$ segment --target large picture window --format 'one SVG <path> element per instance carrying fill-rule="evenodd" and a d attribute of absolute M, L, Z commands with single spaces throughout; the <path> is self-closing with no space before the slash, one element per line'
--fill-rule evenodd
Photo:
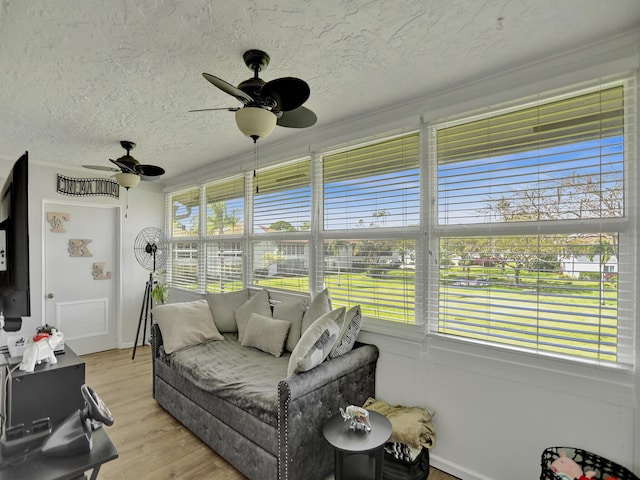
<path fill-rule="evenodd" d="M 431 331 L 441 334 L 605 362 L 629 364 L 633 328 L 631 314 L 620 307 L 624 295 L 635 283 L 635 272 L 624 266 L 635 262 L 635 237 L 632 228 L 626 183 L 632 165 L 625 132 L 634 128 L 625 124 L 625 89 L 621 84 L 568 97 L 552 99 L 518 109 L 433 127 L 431 156 L 436 159 L 436 195 L 432 244 L 436 257 L 438 286 Z"/>
<path fill-rule="evenodd" d="M 420 145 L 418 132 L 325 156 L 323 160 L 323 176 L 324 245 L 318 249 L 319 259 L 323 266 L 323 283 L 329 288 L 334 305 L 362 305 L 363 315 L 378 319 L 411 324 L 423 322 L 415 314 L 416 239 L 419 233 L 420 217 Z"/>

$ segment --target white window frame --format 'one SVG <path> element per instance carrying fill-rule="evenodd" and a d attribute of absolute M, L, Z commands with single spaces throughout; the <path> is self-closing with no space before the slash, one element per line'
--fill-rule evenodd
<path fill-rule="evenodd" d="M 636 364 L 634 340 L 637 336 L 636 311 L 635 291 L 637 283 L 638 228 L 639 196 L 637 190 L 637 135 L 638 119 L 636 115 L 637 95 L 635 76 L 625 76 L 580 87 L 576 86 L 563 88 L 559 91 L 536 96 L 533 102 L 521 100 L 484 109 L 481 113 L 469 112 L 428 123 L 425 137 L 429 200 L 426 225 L 429 246 L 425 265 L 426 285 L 427 334 L 434 346 L 464 353 L 474 352 L 478 346 L 485 352 L 482 356 L 495 356 L 486 352 L 494 352 L 496 358 L 508 358 L 510 352 L 535 358 L 562 360 L 570 364 L 601 365 L 608 369 L 632 371 Z M 486 236 L 486 224 L 438 225 L 438 162 L 436 144 L 437 129 L 468 122 L 526 108 L 535 102 L 575 96 L 601 88 L 606 88 L 616 84 L 624 85 L 626 99 L 631 98 L 631 102 L 625 102 L 624 123 L 625 132 L 624 137 L 624 177 L 625 213 L 622 218 L 587 220 L 583 222 L 585 230 L 594 230 L 588 225 L 595 225 L 603 232 L 607 230 L 605 223 L 621 235 L 620 256 L 634 260 L 619 263 L 619 276 L 626 279 L 618 285 L 618 328 L 632 333 L 626 335 L 632 342 L 618 346 L 620 357 L 632 363 L 628 364 L 597 361 L 569 355 L 561 355 L 486 341 L 449 335 L 439 331 L 439 290 L 440 268 L 438 264 L 440 237 Z M 502 232 L 507 235 L 554 233 L 562 232 L 564 228 L 551 225 L 541 230 L 538 223 L 517 223 L 491 224 L 492 236 Z M 576 230 L 574 225 L 569 230 Z"/>

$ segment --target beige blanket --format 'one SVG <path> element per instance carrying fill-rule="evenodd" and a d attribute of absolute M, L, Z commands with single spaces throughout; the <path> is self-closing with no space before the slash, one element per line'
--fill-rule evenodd
<path fill-rule="evenodd" d="M 389 419 L 392 425 L 392 434 L 389 441 L 404 443 L 414 448 L 433 448 L 435 444 L 436 430 L 431 420 L 432 414 L 428 410 L 418 407 L 392 406 L 385 402 L 369 397 L 363 406 L 366 410 L 374 411 L 384 415 Z"/>

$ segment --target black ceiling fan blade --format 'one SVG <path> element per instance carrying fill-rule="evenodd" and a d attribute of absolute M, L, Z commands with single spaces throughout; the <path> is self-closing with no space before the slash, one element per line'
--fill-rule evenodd
<path fill-rule="evenodd" d="M 265 83 L 262 87 L 261 92 L 262 99 L 272 98 L 276 103 L 275 109 L 283 112 L 290 111 L 302 106 L 310 96 L 310 89 L 308 84 L 304 81 L 294 77 L 282 77 Z"/>
<path fill-rule="evenodd" d="M 292 128 L 306 128 L 314 125 L 317 121 L 317 117 L 315 113 L 309 109 L 302 106 L 289 111 L 283 112 L 281 116 L 277 119 L 277 125 L 280 126 Z"/>
<path fill-rule="evenodd" d="M 215 111 L 224 110 L 228 111 L 233 112 L 240 110 L 241 107 L 232 107 L 224 108 L 226 107 L 222 107 L 220 108 L 215 108 L 197 109 L 189 110 L 189 112 L 194 112 Z"/>
<path fill-rule="evenodd" d="M 134 168 L 130 165 L 126 163 L 120 161 L 120 159 L 116 160 L 110 159 L 108 160 L 113 163 L 119 167 L 122 172 L 126 173 L 130 173 L 137 174 L 137 173 Z"/>
<path fill-rule="evenodd" d="M 246 104 L 255 101 L 250 96 L 238 88 L 223 80 L 207 73 L 202 73 L 203 77 L 211 83 L 226 93 L 233 96 L 237 99 L 244 104 Z"/>
<path fill-rule="evenodd" d="M 165 172 L 165 170 L 159 166 L 147 164 L 141 164 L 136 166 L 136 172 L 140 175 L 144 177 L 153 177 L 163 175 Z"/>
<path fill-rule="evenodd" d="M 122 170 L 111 167 L 107 166 L 91 165 L 81 165 L 85 168 L 97 170 L 113 172 L 118 172 Z"/>

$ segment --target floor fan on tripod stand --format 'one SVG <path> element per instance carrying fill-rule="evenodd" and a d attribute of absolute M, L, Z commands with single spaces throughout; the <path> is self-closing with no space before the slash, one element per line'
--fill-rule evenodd
<path fill-rule="evenodd" d="M 142 333 L 142 344 L 145 344 L 145 337 L 147 329 L 147 322 L 150 316 L 151 304 L 152 298 L 151 294 L 154 282 L 153 276 L 157 269 L 164 267 L 166 263 L 167 245 L 164 233 L 161 229 L 154 227 L 147 227 L 140 231 L 134 242 L 134 250 L 136 259 L 141 266 L 150 271 L 148 280 L 146 283 L 132 357 L 134 360 L 141 328 L 144 319 L 144 325 Z M 149 321 L 149 329 L 151 325 Z"/>

